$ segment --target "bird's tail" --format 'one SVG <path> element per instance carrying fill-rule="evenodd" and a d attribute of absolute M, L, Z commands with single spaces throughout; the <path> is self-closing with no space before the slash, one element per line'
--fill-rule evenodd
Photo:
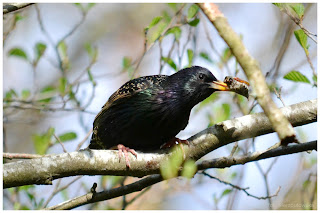
<path fill-rule="evenodd" d="M 90 149 L 105 149 L 103 144 L 99 139 L 95 133 L 93 133 L 91 138 L 90 143 L 88 147 Z"/>

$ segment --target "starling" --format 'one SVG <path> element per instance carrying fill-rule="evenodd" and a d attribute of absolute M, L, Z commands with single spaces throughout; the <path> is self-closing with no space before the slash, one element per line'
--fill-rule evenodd
<path fill-rule="evenodd" d="M 115 92 L 111 96 L 95 118 L 93 125 L 93 133 L 89 147 L 91 149 L 109 149 L 118 148 L 120 159 L 123 152 L 125 155 L 127 167 L 130 167 L 128 156 L 128 151 L 137 156 L 135 150 L 139 150 L 143 152 L 158 150 L 161 145 L 168 143 L 174 143 L 181 140 L 175 137 L 177 134 L 187 126 L 191 110 L 194 106 L 208 97 L 215 91 L 229 91 L 227 84 L 218 80 L 208 69 L 198 66 L 183 69 L 169 76 L 165 75 L 157 75 L 145 76 L 128 81 Z"/>

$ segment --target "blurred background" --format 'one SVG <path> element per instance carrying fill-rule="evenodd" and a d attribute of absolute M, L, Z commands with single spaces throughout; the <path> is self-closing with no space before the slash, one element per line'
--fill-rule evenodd
<path fill-rule="evenodd" d="M 221 81 L 228 75 L 237 76 L 242 79 L 246 79 L 244 73 L 217 32 L 197 6 L 190 4 L 148 4 L 144 3 L 114 4 L 35 4 L 17 12 L 4 15 L 3 26 L 3 151 L 9 153 L 19 153 L 42 154 L 71 152 L 88 146 L 94 118 L 111 94 L 127 81 L 133 78 L 145 75 L 162 74 L 171 74 L 187 66 L 196 65 L 208 68 Z M 256 199 L 223 183 L 197 173 L 193 179 L 178 178 L 156 184 L 141 193 L 137 192 L 126 196 L 127 201 L 137 196 L 136 201 L 124 206 L 122 197 L 77 208 L 82 209 L 170 209 L 178 210 L 247 209 L 317 209 L 317 155 L 315 151 L 311 153 L 301 153 L 274 158 L 223 169 L 210 169 L 206 172 L 220 179 L 248 189 L 249 193 L 258 197 L 272 196 L 281 188 L 277 196 L 267 199 Z M 301 29 L 290 18 L 275 5 L 263 3 L 237 4 L 217 4 L 233 28 L 242 37 L 244 44 L 251 54 L 259 63 L 265 75 L 276 104 L 281 107 L 317 98 L 316 76 L 317 70 L 317 45 L 311 38 L 306 39 L 307 48 L 297 40 L 294 31 Z M 64 201 L 88 193 L 94 181 L 98 183 L 97 192 L 133 182 L 138 179 L 108 176 L 84 176 L 80 178 L 71 177 L 53 181 L 53 186 L 28 186 L 6 189 L 3 193 L 3 209 L 38 209 L 58 204 Z M 188 127 L 177 136 L 181 139 L 185 139 L 218 122 L 251 113 L 262 112 L 261 108 L 255 104 L 254 97 L 247 100 L 237 95 L 228 93 L 216 93 L 193 109 Z M 240 156 L 253 151 L 264 150 L 278 142 L 278 136 L 274 133 L 251 139 L 239 141 L 236 155 Z M 317 4 L 304 4 L 303 27 L 313 33 L 317 34 Z M 300 143 L 317 139 L 317 125 L 314 123 L 295 128 Z M 235 144 L 230 144 L 208 154 L 199 160 L 228 156 Z M 297 70 L 300 80 L 296 82 L 287 74 Z M 283 102 L 276 96 L 275 91 L 280 94 Z M 67 185 L 66 189 L 59 191 L 60 188 Z M 308 51 L 309 63 L 306 55 Z"/>

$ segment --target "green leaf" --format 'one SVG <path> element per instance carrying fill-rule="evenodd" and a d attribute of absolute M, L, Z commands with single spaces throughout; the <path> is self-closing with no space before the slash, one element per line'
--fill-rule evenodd
<path fill-rule="evenodd" d="M 26 55 L 25 51 L 19 48 L 14 48 L 10 50 L 9 49 L 9 54 L 10 56 L 14 56 L 19 57 L 23 59 L 28 60 L 27 53 Z"/>
<path fill-rule="evenodd" d="M 300 29 L 295 31 L 294 30 L 294 34 L 296 38 L 302 47 L 305 51 L 307 53 L 308 51 L 307 36 L 303 31 L 304 30 Z"/>
<path fill-rule="evenodd" d="M 36 134 L 32 135 L 32 139 L 34 143 L 36 153 L 41 155 L 45 154 L 49 146 L 52 142 L 51 139 L 54 133 L 55 129 L 53 128 L 49 128 L 47 132 L 43 134 Z"/>
<path fill-rule="evenodd" d="M 25 100 L 29 97 L 30 97 L 31 93 L 30 90 L 22 90 L 21 95 L 22 99 Z"/>
<path fill-rule="evenodd" d="M 177 5 L 179 4 L 175 3 L 168 3 L 168 5 L 175 13 L 178 9 L 178 6 Z"/>
<path fill-rule="evenodd" d="M 197 26 L 200 20 L 197 18 L 195 18 L 195 19 L 187 23 L 191 26 L 194 27 L 196 27 Z"/>
<path fill-rule="evenodd" d="M 132 59 L 128 57 L 124 57 L 122 61 L 122 64 L 123 68 L 127 69 L 128 68 L 131 66 Z"/>
<path fill-rule="evenodd" d="M 94 62 L 96 61 L 98 55 L 98 51 L 97 47 L 91 47 L 93 46 L 89 43 L 86 43 L 84 46 L 91 60 Z"/>
<path fill-rule="evenodd" d="M 162 60 L 166 63 L 172 68 L 176 71 L 177 71 L 177 67 L 173 60 L 170 58 L 165 57 L 161 57 L 161 61 Z"/>
<path fill-rule="evenodd" d="M 15 22 L 17 22 L 24 19 L 24 16 L 21 16 L 18 12 L 15 16 Z"/>
<path fill-rule="evenodd" d="M 66 41 L 60 41 L 57 46 L 58 50 L 60 56 L 62 61 L 62 65 L 63 69 L 68 69 L 69 67 L 70 66 L 67 52 L 68 48 L 65 42 Z"/>
<path fill-rule="evenodd" d="M 80 3 L 74 3 L 74 5 L 78 7 L 81 11 L 84 11 L 85 10 L 82 4 Z"/>
<path fill-rule="evenodd" d="M 63 96 L 66 94 L 67 83 L 67 79 L 65 77 L 61 77 L 59 80 L 58 87 L 58 91 L 62 97 Z"/>
<path fill-rule="evenodd" d="M 230 194 L 232 191 L 232 189 L 225 189 L 222 194 L 221 193 L 220 199 L 226 195 Z"/>
<path fill-rule="evenodd" d="M 163 178 L 165 179 L 169 179 L 177 176 L 181 165 L 183 162 L 183 155 L 182 151 L 180 147 L 175 146 L 171 149 L 173 149 L 172 153 L 168 159 L 164 161 L 160 164 L 160 172 Z"/>
<path fill-rule="evenodd" d="M 6 91 L 5 98 L 8 99 L 12 99 L 14 97 L 18 97 L 18 96 L 15 90 L 14 89 L 10 89 L 7 93 Z"/>
<path fill-rule="evenodd" d="M 230 104 L 227 104 L 225 103 L 220 106 L 216 106 L 214 109 L 215 112 L 218 112 L 216 113 L 215 114 L 215 118 L 214 122 L 217 123 L 224 121 L 230 118 L 231 113 L 231 109 Z"/>
<path fill-rule="evenodd" d="M 176 40 L 179 40 L 181 36 L 181 29 L 178 27 L 172 27 L 174 28 L 170 28 L 166 33 L 166 35 L 173 34 L 174 34 Z"/>
<path fill-rule="evenodd" d="M 58 136 L 61 142 L 63 142 L 73 140 L 77 138 L 77 134 L 74 132 L 68 132 L 63 134 L 62 134 Z"/>
<path fill-rule="evenodd" d="M 219 93 L 214 93 L 206 99 L 204 101 L 200 102 L 199 106 L 196 108 L 195 112 L 197 112 L 202 108 L 206 106 L 211 103 L 212 103 L 219 98 Z"/>
<path fill-rule="evenodd" d="M 96 3 L 88 3 L 86 9 L 86 11 L 88 11 L 94 6 L 95 6 Z"/>
<path fill-rule="evenodd" d="M 271 3 L 276 6 L 280 9 L 282 9 L 284 4 L 285 3 Z"/>
<path fill-rule="evenodd" d="M 313 75 L 312 79 L 314 82 L 314 84 L 317 88 L 317 75 Z"/>
<path fill-rule="evenodd" d="M 312 182 L 309 180 L 307 180 L 303 182 L 303 189 L 306 190 L 310 184 Z"/>
<path fill-rule="evenodd" d="M 231 51 L 229 47 L 225 48 L 225 49 L 222 56 L 222 62 L 225 63 L 232 57 L 232 55 Z"/>
<path fill-rule="evenodd" d="M 149 40 L 149 42 L 151 42 L 152 43 L 159 39 L 160 39 L 160 37 L 168 25 L 168 23 L 162 22 L 160 22 L 156 28 L 153 33 L 152 32 Z"/>
<path fill-rule="evenodd" d="M 191 67 L 192 65 L 194 55 L 193 50 L 189 49 L 187 50 L 188 60 L 188 66 Z"/>
<path fill-rule="evenodd" d="M 235 172 L 233 172 L 230 177 L 232 179 L 236 178 L 237 177 L 237 173 Z"/>
<path fill-rule="evenodd" d="M 36 61 L 37 61 L 41 58 L 45 51 L 47 46 L 46 45 L 46 44 L 39 42 L 38 43 L 37 42 L 35 46 L 36 56 Z"/>
<path fill-rule="evenodd" d="M 183 169 L 181 174 L 182 176 L 187 178 L 189 179 L 193 178 L 193 177 L 195 174 L 197 170 L 197 167 L 194 160 L 187 160 L 184 164 Z"/>
<path fill-rule="evenodd" d="M 293 9 L 300 19 L 302 19 L 302 16 L 303 18 L 305 8 L 304 8 L 303 4 L 299 3 L 294 3 L 290 4 L 290 7 Z"/>
<path fill-rule="evenodd" d="M 309 83 L 310 85 L 310 82 L 308 78 L 300 72 L 298 71 L 293 70 L 293 71 L 288 72 L 283 78 L 291 81 L 298 82 Z"/>
<path fill-rule="evenodd" d="M 37 100 L 40 102 L 49 103 L 52 99 L 52 97 L 56 95 L 56 91 L 54 87 L 50 86 L 48 86 L 44 88 L 40 91 L 40 98 Z"/>
<path fill-rule="evenodd" d="M 163 11 L 162 13 L 163 21 L 168 24 L 169 24 L 172 18 L 171 17 L 167 11 Z"/>
<path fill-rule="evenodd" d="M 157 25 L 163 18 L 162 16 L 158 16 L 154 18 L 153 19 L 149 25 L 149 26 L 144 29 L 149 29 Z"/>
<path fill-rule="evenodd" d="M 188 9 L 187 16 L 188 20 L 192 19 L 197 13 L 199 9 L 199 8 L 196 4 L 192 4 Z"/>
<path fill-rule="evenodd" d="M 92 82 L 92 85 L 95 86 L 96 86 L 96 81 L 94 79 L 90 69 L 87 70 L 87 71 L 90 82 Z"/>
<path fill-rule="evenodd" d="M 204 52 L 200 52 L 199 56 L 207 61 L 211 63 L 214 63 L 212 59 L 210 58 L 208 54 Z"/>

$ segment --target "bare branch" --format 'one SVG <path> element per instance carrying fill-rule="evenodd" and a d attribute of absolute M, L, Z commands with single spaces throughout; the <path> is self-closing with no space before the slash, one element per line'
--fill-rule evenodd
<path fill-rule="evenodd" d="M 231 187 L 244 192 L 245 193 L 249 196 L 259 200 L 263 199 L 263 200 L 271 198 L 277 196 L 279 192 L 281 187 L 279 186 L 275 194 L 274 194 L 270 196 L 259 197 L 251 194 L 248 192 L 246 191 L 250 188 L 246 187 L 248 188 L 243 188 L 228 182 L 222 180 L 209 174 L 204 171 L 200 174 L 204 174 L 204 175 L 216 180 L 220 182 L 221 183 L 231 186 Z"/>

